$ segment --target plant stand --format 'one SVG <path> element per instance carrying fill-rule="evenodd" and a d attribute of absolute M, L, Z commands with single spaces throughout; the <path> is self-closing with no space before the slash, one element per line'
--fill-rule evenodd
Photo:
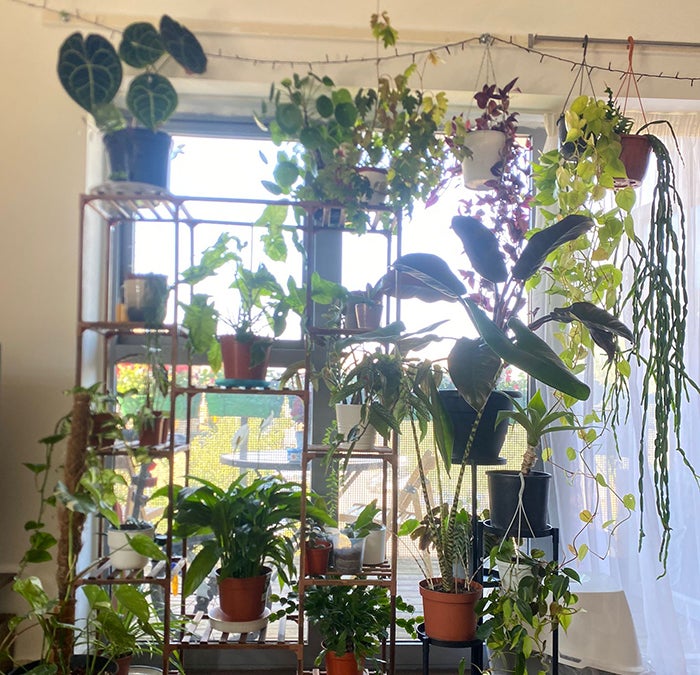
<path fill-rule="evenodd" d="M 424 624 L 420 624 L 417 628 L 417 634 L 422 646 L 422 675 L 429 675 L 430 671 L 429 665 L 430 651 L 431 645 L 444 648 L 455 649 L 470 649 L 471 669 L 472 675 L 480 675 L 483 670 L 483 644 L 481 640 L 461 641 L 448 641 L 435 639 L 430 637 L 425 633 Z"/>

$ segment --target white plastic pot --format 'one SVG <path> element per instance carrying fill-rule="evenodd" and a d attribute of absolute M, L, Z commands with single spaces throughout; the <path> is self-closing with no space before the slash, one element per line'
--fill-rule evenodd
<path fill-rule="evenodd" d="M 361 404 L 336 404 L 335 408 L 338 431 L 346 437 L 351 430 L 356 427 L 358 428 L 360 435 L 355 442 L 354 449 L 359 450 L 365 450 L 372 449 L 376 444 L 376 431 L 372 425 L 362 425 L 361 420 Z M 344 443 L 340 446 L 346 448 L 351 445 L 348 443 Z"/>
<path fill-rule="evenodd" d="M 107 531 L 107 541 L 110 553 L 109 555 L 111 567 L 116 570 L 143 569 L 149 561 L 148 557 L 137 553 L 131 546 L 129 542 L 129 538 L 139 535 L 143 535 L 153 538 L 156 530 L 152 527 L 145 529 L 137 529 L 125 530 L 111 529 Z"/>
<path fill-rule="evenodd" d="M 528 576 L 532 576 L 532 571 L 530 566 L 524 563 L 518 563 L 514 562 L 508 563 L 497 559 L 496 563 L 499 574 L 501 585 L 507 590 L 517 591 L 521 580 Z"/>
<path fill-rule="evenodd" d="M 490 189 L 486 183 L 497 178 L 493 171 L 494 166 L 498 165 L 502 160 L 502 155 L 506 140 L 506 135 L 502 131 L 482 130 L 475 130 L 468 134 L 465 143 L 472 152 L 472 156 L 463 160 L 462 167 L 464 186 L 473 190 L 486 190 Z"/>
<path fill-rule="evenodd" d="M 367 202 L 368 206 L 380 206 L 385 203 L 388 195 L 388 184 L 387 171 L 384 169 L 368 167 L 358 168 L 358 173 L 369 180 L 372 189 L 372 193 Z"/>
<path fill-rule="evenodd" d="M 364 565 L 378 565 L 386 561 L 386 528 L 383 524 L 379 530 L 372 530 L 366 538 L 364 552 Z"/>

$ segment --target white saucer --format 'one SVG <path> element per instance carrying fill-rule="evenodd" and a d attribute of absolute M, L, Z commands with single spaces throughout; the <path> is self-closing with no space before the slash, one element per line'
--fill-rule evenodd
<path fill-rule="evenodd" d="M 217 604 L 210 608 L 209 616 L 211 627 L 222 632 L 233 633 L 248 633 L 258 631 L 262 629 L 267 625 L 269 616 L 272 610 L 266 607 L 262 617 L 251 621 L 241 622 L 230 621 Z"/>

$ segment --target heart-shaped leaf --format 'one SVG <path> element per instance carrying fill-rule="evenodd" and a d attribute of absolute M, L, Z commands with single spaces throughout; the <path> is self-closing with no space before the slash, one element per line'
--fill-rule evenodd
<path fill-rule="evenodd" d="M 165 14 L 160 20 L 160 33 L 163 44 L 167 52 L 184 68 L 187 73 L 200 74 L 205 72 L 207 65 L 207 58 L 199 41 L 189 30 Z"/>
<path fill-rule="evenodd" d="M 119 48 L 119 55 L 124 62 L 133 67 L 141 69 L 156 62 L 165 52 L 162 40 L 157 30 L 152 24 L 145 22 L 136 22 L 128 26 L 124 31 Z"/>
<path fill-rule="evenodd" d="M 474 270 L 484 278 L 495 283 L 501 283 L 506 281 L 508 274 L 503 253 L 500 248 L 498 240 L 493 232 L 475 218 L 464 216 L 455 216 L 452 220 L 452 228 L 459 237 Z"/>
<path fill-rule="evenodd" d="M 98 106 L 110 103 L 118 92 L 122 79 L 122 66 L 117 52 L 108 40 L 97 34 L 89 35 L 85 40 L 80 33 L 74 33 L 67 38 L 60 47 L 58 65 L 57 69 L 60 82 L 71 98 L 84 109 L 91 113 Z"/>
<path fill-rule="evenodd" d="M 178 101 L 177 93 L 167 78 L 154 73 L 145 73 L 135 78 L 130 84 L 127 94 L 127 106 L 136 119 L 145 127 L 154 130 L 168 119 L 176 109 Z"/>

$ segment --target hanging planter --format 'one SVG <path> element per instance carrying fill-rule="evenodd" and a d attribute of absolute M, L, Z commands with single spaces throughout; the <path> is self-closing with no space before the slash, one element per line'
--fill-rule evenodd
<path fill-rule="evenodd" d="M 622 148 L 620 158 L 625 167 L 627 178 L 614 178 L 614 187 L 617 189 L 627 187 L 636 188 L 640 186 L 647 170 L 651 155 L 652 147 L 649 138 L 644 134 L 621 134 L 620 139 Z"/>
<path fill-rule="evenodd" d="M 465 141 L 472 154 L 468 157 L 464 158 L 462 162 L 462 174 L 465 187 L 474 190 L 487 190 L 491 189 L 489 182 L 498 178 L 503 159 L 506 142 L 506 136 L 502 131 L 488 130 L 474 130 L 467 135 Z"/>

